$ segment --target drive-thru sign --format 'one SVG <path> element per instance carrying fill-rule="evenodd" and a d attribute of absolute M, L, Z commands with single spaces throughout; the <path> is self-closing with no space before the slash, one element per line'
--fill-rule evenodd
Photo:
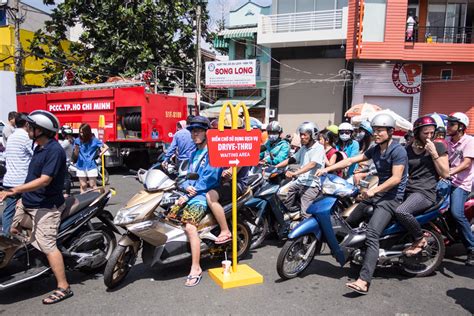
<path fill-rule="evenodd" d="M 254 284 L 263 283 L 263 276 L 258 273 L 247 265 L 237 265 L 237 169 L 242 166 L 253 166 L 258 164 L 259 159 L 261 136 L 260 130 L 253 130 L 250 126 L 250 119 L 247 107 L 242 101 L 234 107 L 229 101 L 223 105 L 220 113 L 218 125 L 218 130 L 207 130 L 208 149 L 211 167 L 232 167 L 232 262 L 232 272 L 229 274 L 224 274 L 223 268 L 215 268 L 209 270 L 209 276 L 224 289 Z M 238 129 L 238 119 L 239 109 L 244 111 L 246 125 L 245 129 Z M 225 130 L 224 125 L 225 115 L 228 107 L 230 111 L 232 124 L 232 129 Z"/>

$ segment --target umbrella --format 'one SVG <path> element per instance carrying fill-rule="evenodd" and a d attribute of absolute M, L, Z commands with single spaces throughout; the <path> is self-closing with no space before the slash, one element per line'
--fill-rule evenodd
<path fill-rule="evenodd" d="M 375 115 L 385 113 L 390 115 L 395 119 L 396 123 L 396 129 L 405 131 L 412 130 L 413 126 L 412 123 L 393 111 L 388 109 L 384 110 L 383 110 L 376 112 L 370 113 L 366 115 L 361 115 L 353 117 L 351 120 L 354 123 L 359 123 L 365 120 L 371 121 Z"/>
<path fill-rule="evenodd" d="M 435 113 L 427 114 L 430 116 L 436 121 L 437 125 L 437 127 L 447 127 L 447 115 L 434 112 Z"/>
<path fill-rule="evenodd" d="M 261 128 L 263 124 L 261 121 L 256 118 L 252 117 L 250 117 L 250 124 L 252 128 L 254 128 L 261 129 Z"/>
<path fill-rule="evenodd" d="M 355 116 L 364 115 L 371 113 L 377 112 L 383 109 L 380 106 L 372 104 L 366 103 L 362 103 L 352 106 L 347 112 L 346 110 L 345 116 L 351 118 Z"/>

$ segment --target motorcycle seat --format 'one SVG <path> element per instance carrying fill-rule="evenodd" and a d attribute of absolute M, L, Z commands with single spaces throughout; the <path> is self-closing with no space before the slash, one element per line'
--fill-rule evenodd
<path fill-rule="evenodd" d="M 76 213 L 90 205 L 94 201 L 102 194 L 96 191 L 91 191 L 79 195 L 73 196 L 68 197 L 65 202 L 66 203 L 66 207 L 61 215 L 61 219 L 64 219 L 75 214 Z"/>

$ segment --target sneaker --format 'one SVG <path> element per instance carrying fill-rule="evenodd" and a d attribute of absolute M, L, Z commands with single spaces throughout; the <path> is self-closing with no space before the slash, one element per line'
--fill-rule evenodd
<path fill-rule="evenodd" d="M 465 261 L 466 266 L 474 266 L 474 251 L 471 251 L 467 253 L 467 257 L 466 262 Z"/>

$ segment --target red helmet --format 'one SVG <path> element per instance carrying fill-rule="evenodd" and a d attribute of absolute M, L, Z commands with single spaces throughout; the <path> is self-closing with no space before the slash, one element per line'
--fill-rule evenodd
<path fill-rule="evenodd" d="M 427 126 L 434 126 L 436 129 L 437 125 L 437 124 L 435 120 L 430 116 L 424 116 L 419 118 L 414 122 L 413 127 L 413 132 L 416 132 L 416 130 L 422 127 Z"/>

